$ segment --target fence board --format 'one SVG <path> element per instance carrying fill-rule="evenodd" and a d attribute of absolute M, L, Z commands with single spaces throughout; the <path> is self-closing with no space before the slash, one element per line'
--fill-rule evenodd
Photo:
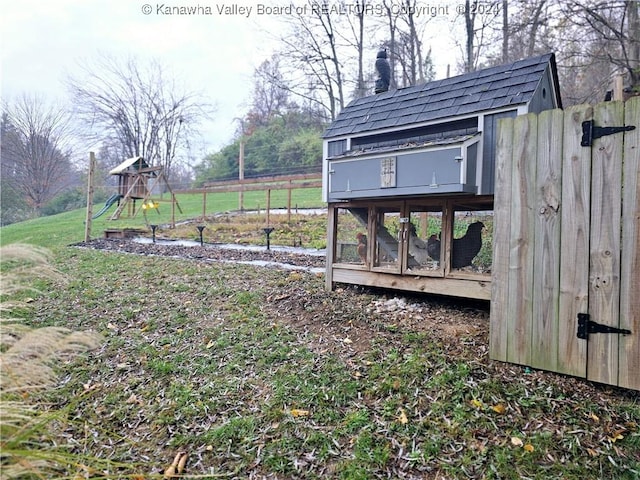
<path fill-rule="evenodd" d="M 499 121 L 497 141 L 495 176 L 494 216 L 491 307 L 490 326 L 490 355 L 492 359 L 507 361 L 507 342 L 506 315 L 508 304 L 508 286 L 509 258 L 505 253 L 504 245 L 509 245 L 510 231 L 510 225 L 507 220 L 511 217 L 510 209 L 511 205 L 510 197 L 511 193 L 513 129 L 514 120 L 510 118 L 504 118 Z"/>
<path fill-rule="evenodd" d="M 559 328 L 558 313 L 560 255 L 560 236 L 561 172 L 564 116 L 562 110 L 543 111 L 538 118 L 537 158 L 536 165 L 534 252 L 533 277 L 533 316 L 531 342 L 531 366 L 553 371 L 557 370 L 558 356 L 558 332 Z"/>
<path fill-rule="evenodd" d="M 511 236 L 509 246 L 509 267 L 508 280 L 509 286 L 507 316 L 507 355 L 510 362 L 530 365 L 530 357 L 532 314 L 533 247 L 533 217 L 535 168 L 537 127 L 537 116 L 532 114 L 517 117 L 514 121 L 513 150 L 513 168 L 511 180 L 511 211 L 510 220 Z"/>
<path fill-rule="evenodd" d="M 593 108 L 587 105 L 580 105 L 564 110 L 564 137 L 562 161 L 562 191 L 560 248 L 561 252 L 560 267 L 559 320 L 562 326 L 558 333 L 559 351 L 563 353 L 558 359 L 558 372 L 582 377 L 586 376 L 586 361 L 587 341 L 577 339 L 577 313 L 588 313 L 589 243 L 590 175 L 591 150 L 580 145 L 582 133 L 582 122 L 593 119 Z"/>
<path fill-rule="evenodd" d="M 640 97 L 635 97 L 625 103 L 625 125 L 632 125 L 637 126 L 635 130 L 625 133 L 624 138 L 622 235 L 621 253 L 622 257 L 620 291 L 620 328 L 631 330 L 632 334 L 620 337 L 620 365 L 619 386 L 640 390 L 640 296 L 637 291 L 640 284 Z"/>
<path fill-rule="evenodd" d="M 593 321 L 616 327 L 619 327 L 621 197 L 622 177 L 622 160 L 623 134 L 615 134 L 594 140 L 592 151 L 592 188 L 591 211 L 589 313 Z M 588 362 L 587 379 L 614 385 L 617 384 L 618 370 L 618 334 L 594 334 L 589 336 L 588 345 Z M 622 102 L 606 102 L 595 106 L 594 119 L 597 126 L 621 126 L 624 120 Z"/>

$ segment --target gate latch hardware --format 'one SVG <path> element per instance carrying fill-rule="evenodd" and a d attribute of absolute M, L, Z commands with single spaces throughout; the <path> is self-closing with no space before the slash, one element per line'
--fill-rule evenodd
<path fill-rule="evenodd" d="M 588 339 L 588 334 L 599 333 L 615 333 L 629 335 L 632 333 L 630 330 L 613 327 L 596 323 L 589 318 L 589 314 L 582 313 L 578 313 L 578 326 L 577 337 L 581 339 Z"/>
<path fill-rule="evenodd" d="M 595 139 L 605 136 L 621 132 L 634 130 L 636 127 L 632 125 L 623 126 L 603 127 L 595 126 L 594 120 L 591 120 L 582 122 L 582 135 L 581 146 L 592 146 Z"/>

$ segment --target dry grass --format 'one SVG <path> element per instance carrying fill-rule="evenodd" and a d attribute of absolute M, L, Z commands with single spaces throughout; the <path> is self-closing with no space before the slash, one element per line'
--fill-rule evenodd
<path fill-rule="evenodd" d="M 60 412 L 53 410 L 42 412 L 40 406 L 26 403 L 33 391 L 56 385 L 57 373 L 53 366 L 71 358 L 76 354 L 97 348 L 103 340 L 96 332 L 77 332 L 63 327 L 34 327 L 25 325 L 14 313 L 16 309 L 22 309 L 30 303 L 29 297 L 20 298 L 20 294 L 40 292 L 32 284 L 37 280 L 64 283 L 65 277 L 50 265 L 51 254 L 47 249 L 21 244 L 3 246 L 0 250 L 2 266 L 0 338 L 0 435 L 2 450 L 1 479 L 26 478 L 50 478 L 60 462 L 59 456 L 49 450 L 45 440 L 48 436 L 50 426 Z"/>

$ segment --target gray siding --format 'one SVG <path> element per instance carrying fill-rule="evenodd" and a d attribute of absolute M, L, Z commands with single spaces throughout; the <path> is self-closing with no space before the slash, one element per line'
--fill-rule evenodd
<path fill-rule="evenodd" d="M 499 120 L 503 118 L 512 118 L 517 116 L 517 110 L 510 111 L 487 115 L 484 116 L 483 137 L 482 172 L 481 186 L 479 194 L 493 194 L 495 186 L 495 155 L 497 135 L 497 125 Z"/>
<path fill-rule="evenodd" d="M 329 201 L 359 198 L 382 197 L 400 195 L 451 193 L 476 193 L 475 177 L 476 165 L 475 153 L 477 149 L 475 144 L 468 149 L 469 155 L 466 174 L 461 171 L 464 164 L 455 158 L 461 156 L 461 147 L 450 148 L 396 155 L 390 155 L 373 158 L 334 161 L 330 161 L 330 176 Z M 394 187 L 383 187 L 381 179 L 382 168 L 381 163 L 384 159 L 391 157 L 396 159 L 395 178 Z M 465 175 L 468 182 L 463 184 L 460 179 Z"/>
<path fill-rule="evenodd" d="M 550 71 L 548 67 L 546 71 L 540 80 L 540 83 L 533 96 L 528 109 L 529 113 L 540 113 L 546 110 L 557 108 L 554 98 L 553 98 L 555 94 L 552 85 Z"/>

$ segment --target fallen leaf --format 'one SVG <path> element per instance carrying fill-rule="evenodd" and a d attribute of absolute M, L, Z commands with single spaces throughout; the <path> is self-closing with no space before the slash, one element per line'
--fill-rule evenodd
<path fill-rule="evenodd" d="M 144 404 L 145 403 L 134 394 L 131 394 L 131 395 L 126 401 L 127 404 L 137 404 L 143 406 Z"/>
<path fill-rule="evenodd" d="M 402 409 L 400 409 L 400 413 L 397 418 L 398 418 L 399 423 L 403 424 L 404 425 L 408 423 L 408 419 L 406 414 L 404 410 Z"/>
<path fill-rule="evenodd" d="M 309 416 L 310 413 L 309 410 L 295 409 L 291 409 L 289 413 L 294 417 L 302 417 Z"/>
<path fill-rule="evenodd" d="M 474 399 L 470 401 L 471 405 L 479 409 L 483 407 L 483 405 L 481 401 L 476 399 Z"/>
<path fill-rule="evenodd" d="M 206 349 L 208 349 L 212 348 L 215 344 L 216 343 L 212 340 L 209 340 L 209 341 L 206 346 Z"/>
<path fill-rule="evenodd" d="M 595 421 L 595 422 L 599 422 L 599 417 L 593 413 L 589 413 L 588 418 L 589 418 Z"/>
<path fill-rule="evenodd" d="M 181 474 L 184 469 L 186 462 L 187 456 L 187 452 L 178 452 L 175 457 L 171 465 L 164 470 L 164 480 L 174 478 L 178 475 Z"/>
<path fill-rule="evenodd" d="M 298 281 L 302 279 L 304 277 L 298 272 L 293 272 L 289 275 L 288 279 L 291 281 Z"/>
<path fill-rule="evenodd" d="M 342 340 L 343 343 L 347 344 L 351 344 L 353 343 L 352 340 L 347 337 Z"/>
<path fill-rule="evenodd" d="M 530 444 L 525 444 L 523 448 L 524 448 L 524 450 L 530 453 L 531 453 L 536 449 Z"/>
<path fill-rule="evenodd" d="M 607 438 L 610 442 L 614 443 L 618 440 L 622 440 L 624 437 L 621 433 L 617 432 L 614 432 L 613 435 L 609 436 L 607 436 Z"/>
<path fill-rule="evenodd" d="M 516 437 L 511 437 L 511 444 L 518 447 L 523 446 L 523 442 L 520 438 Z"/>
<path fill-rule="evenodd" d="M 504 414 L 506 411 L 506 407 L 502 404 L 499 404 L 492 406 L 492 410 L 499 414 Z"/>

